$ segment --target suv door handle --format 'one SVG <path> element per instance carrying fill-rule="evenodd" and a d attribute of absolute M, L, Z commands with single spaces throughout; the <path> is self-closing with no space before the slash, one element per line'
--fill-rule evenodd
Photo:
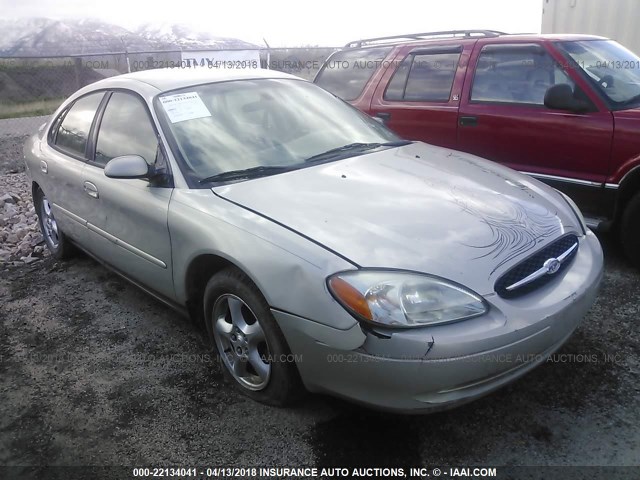
<path fill-rule="evenodd" d="M 459 119 L 459 125 L 462 126 L 477 126 L 478 122 L 478 118 L 475 116 L 461 116 Z"/>
<path fill-rule="evenodd" d="M 97 187 L 92 183 L 88 181 L 85 181 L 83 186 L 84 190 L 85 193 L 93 198 L 99 198 L 99 195 Z"/>
<path fill-rule="evenodd" d="M 387 122 L 391 117 L 391 113 L 387 112 L 379 112 L 375 114 L 375 116 L 376 118 L 382 121 L 383 124 Z"/>

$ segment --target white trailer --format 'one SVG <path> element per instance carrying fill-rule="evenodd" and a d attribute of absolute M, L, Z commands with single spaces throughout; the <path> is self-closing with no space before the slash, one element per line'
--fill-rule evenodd
<path fill-rule="evenodd" d="M 543 6 L 542 25 L 541 29 L 542 33 L 579 33 L 599 35 L 613 39 L 620 43 L 637 54 L 640 54 L 640 29 L 637 22 L 640 18 L 640 0 L 542 0 Z"/>

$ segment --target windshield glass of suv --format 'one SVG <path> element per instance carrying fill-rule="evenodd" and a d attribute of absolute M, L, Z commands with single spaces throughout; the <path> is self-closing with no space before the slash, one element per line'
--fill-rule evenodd
<path fill-rule="evenodd" d="M 155 107 L 166 129 L 170 130 L 187 175 L 197 181 L 226 172 L 266 167 L 298 168 L 311 163 L 306 160 L 331 150 L 349 145 L 348 151 L 357 153 L 358 146 L 373 148 L 377 144 L 398 141 L 398 137 L 379 123 L 319 87 L 304 81 L 284 79 L 251 79 L 200 85 L 161 94 L 156 101 Z"/>
<path fill-rule="evenodd" d="M 559 47 L 586 73 L 590 80 L 596 87 L 613 104 L 614 108 L 623 108 L 637 106 L 640 102 L 640 58 L 616 42 L 607 40 L 590 40 L 582 41 L 558 42 Z"/>
<path fill-rule="evenodd" d="M 345 100 L 350 101 L 354 100 L 360 96 L 365 86 L 390 51 L 391 47 L 368 48 L 340 51 L 329 57 L 313 82 Z"/>

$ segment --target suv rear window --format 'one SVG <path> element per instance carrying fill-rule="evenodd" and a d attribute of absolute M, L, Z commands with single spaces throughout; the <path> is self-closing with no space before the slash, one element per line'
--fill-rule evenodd
<path fill-rule="evenodd" d="M 372 48 L 340 51 L 329 58 L 316 78 L 314 83 L 346 101 L 354 100 L 359 97 L 368 81 L 389 53 L 392 47 Z"/>

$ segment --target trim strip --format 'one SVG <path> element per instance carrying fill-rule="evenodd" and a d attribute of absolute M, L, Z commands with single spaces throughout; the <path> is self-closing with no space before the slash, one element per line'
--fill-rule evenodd
<path fill-rule="evenodd" d="M 115 244 L 161 268 L 166 269 L 167 265 L 161 260 L 141 250 L 92 224 L 78 216 L 54 203 L 54 205 L 59 210 L 73 220 L 88 228 L 90 230 Z"/>
<path fill-rule="evenodd" d="M 536 178 L 548 180 L 553 180 L 561 182 L 569 183 L 586 186 L 595 187 L 601 187 L 604 185 L 602 183 L 571 178 L 558 176 L 521 171 L 520 173 Z"/>
<path fill-rule="evenodd" d="M 59 205 L 54 203 L 53 206 L 61 212 L 72 220 L 86 227 L 87 225 L 87 221 L 78 216 L 71 212 L 65 209 Z"/>

